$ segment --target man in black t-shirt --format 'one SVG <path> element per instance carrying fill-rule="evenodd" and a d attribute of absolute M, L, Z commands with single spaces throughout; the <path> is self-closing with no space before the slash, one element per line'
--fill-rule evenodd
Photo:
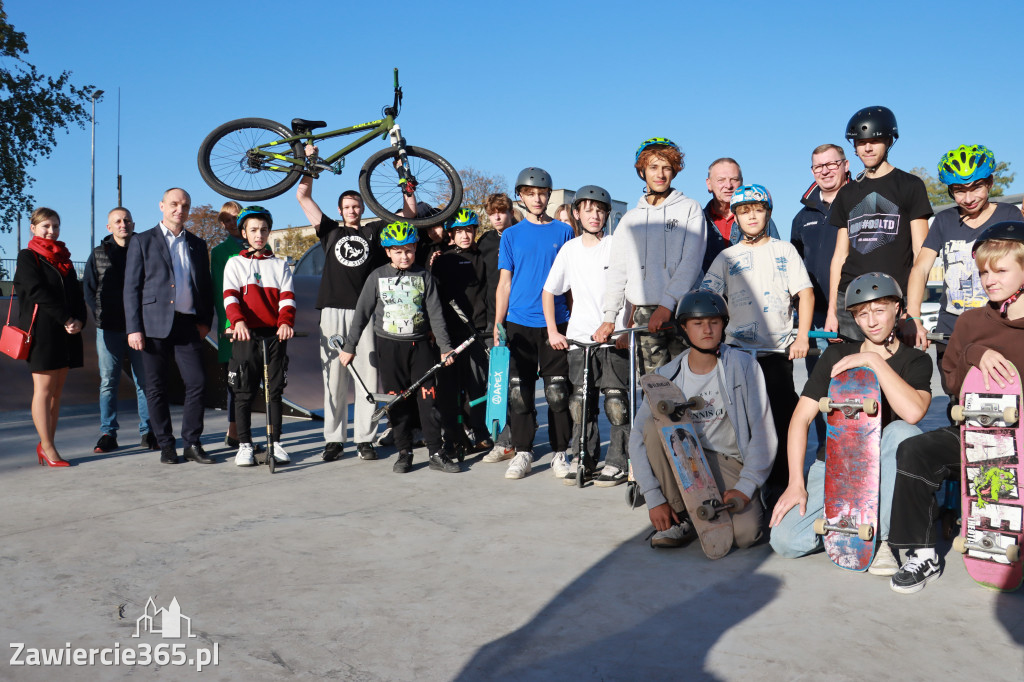
<path fill-rule="evenodd" d="M 776 552 L 787 558 L 794 558 L 822 550 L 822 538 L 813 532 L 813 522 L 824 513 L 825 453 L 820 451 L 805 480 L 803 474 L 808 428 L 818 412 L 818 400 L 827 395 L 832 376 L 853 367 L 866 367 L 876 373 L 881 391 L 881 422 L 879 512 L 879 536 L 881 540 L 877 554 L 868 571 L 876 575 L 893 575 L 899 568 L 887 542 L 891 506 L 896 475 L 896 454 L 899 443 L 922 432 L 916 425 L 926 415 L 931 399 L 930 385 L 933 368 L 931 358 L 923 352 L 900 342 L 896 333 L 899 317 L 905 305 L 902 291 L 894 279 L 881 273 L 868 273 L 853 280 L 843 296 L 855 321 L 866 337 L 863 342 L 834 344 L 822 356 L 806 383 L 790 423 L 787 445 L 790 482 L 771 513 L 771 545 Z"/>
<path fill-rule="evenodd" d="M 859 341 L 865 338 L 848 312 L 842 293 L 854 278 L 867 272 L 880 271 L 894 278 L 902 290 L 906 290 L 912 265 L 928 232 L 928 219 L 932 214 L 923 180 L 892 166 L 887 159 L 888 153 L 898 137 L 897 123 L 893 113 L 885 107 L 875 106 L 857 111 L 848 123 L 846 137 L 854 146 L 857 155 L 865 167 L 863 172 L 840 189 L 833 202 L 830 222 L 839 229 L 830 269 L 829 300 L 825 329 L 838 332 L 846 340 Z"/>
<path fill-rule="evenodd" d="M 338 211 L 342 219 L 341 224 L 325 215 L 312 197 L 312 178 L 304 177 L 298 185 L 296 197 L 303 211 L 317 233 L 325 252 L 324 266 L 316 306 L 320 313 L 320 346 L 324 385 L 324 437 L 326 444 L 321 457 L 326 461 L 338 460 L 342 454 L 347 426 L 347 401 L 350 373 L 338 362 L 338 352 L 327 343 L 332 335 L 346 337 L 359 295 L 371 271 L 388 262 L 378 237 L 384 222 L 378 220 L 361 226 L 364 207 L 361 195 L 354 191 L 343 192 L 338 199 Z M 372 420 L 374 406 L 359 395 L 360 389 L 355 389 L 353 437 L 360 459 L 370 460 L 378 458 L 372 443 L 377 430 L 377 423 Z M 359 342 L 354 368 L 369 389 L 374 391 L 378 384 L 374 334 L 368 324 Z M 406 197 L 403 215 L 416 216 L 415 197 Z M 316 146 L 306 146 L 307 157 L 317 153 Z"/>

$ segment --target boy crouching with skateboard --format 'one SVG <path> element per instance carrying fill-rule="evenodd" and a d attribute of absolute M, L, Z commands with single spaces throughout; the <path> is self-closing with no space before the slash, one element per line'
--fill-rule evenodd
<path fill-rule="evenodd" d="M 818 412 L 818 401 L 829 393 L 830 380 L 845 371 L 857 367 L 866 367 L 877 375 L 882 397 L 881 414 L 882 431 L 880 450 L 879 527 L 881 542 L 868 571 L 876 575 L 891 575 L 899 568 L 888 546 L 890 510 L 892 506 L 897 447 L 906 439 L 922 433 L 915 424 L 926 415 L 931 399 L 932 360 L 924 352 L 901 343 L 897 335 L 897 326 L 903 303 L 903 294 L 895 279 L 883 273 L 868 273 L 855 278 L 846 289 L 846 305 L 866 339 L 862 342 L 831 345 L 821 357 L 808 379 L 791 420 L 788 435 L 789 484 L 772 510 L 770 543 L 776 552 L 787 558 L 800 557 L 823 549 L 822 537 L 814 533 L 813 524 L 824 513 L 825 457 L 823 452 L 811 467 L 805 483 L 803 472 L 808 430 Z"/>
<path fill-rule="evenodd" d="M 379 237 L 391 263 L 372 270 L 361 291 L 350 327 L 339 356 L 342 365 L 347 366 L 353 361 L 358 342 L 365 327 L 372 319 L 377 342 L 376 349 L 383 388 L 390 393 L 399 394 L 430 369 L 436 362 L 436 349 L 428 336 L 432 332 L 448 366 L 454 361 L 435 281 L 425 268 L 415 263 L 417 232 L 409 223 L 401 221 L 386 225 Z M 420 387 L 415 400 L 429 455 L 429 469 L 451 473 L 459 472 L 460 468 L 443 449 L 440 417 L 436 408 L 436 378 L 432 377 Z M 392 469 L 396 473 L 409 473 L 413 463 L 411 412 L 409 401 L 393 406 L 389 411 L 398 457 Z"/>
<path fill-rule="evenodd" d="M 1020 381 L 1008 363 L 1018 368 L 1024 367 L 1024 251 L 1024 222 L 1001 222 L 986 229 L 976 241 L 973 252 L 982 285 L 989 297 L 988 305 L 965 311 L 957 322 L 942 361 L 944 385 L 957 396 L 971 367 L 980 369 L 988 386 L 995 383 L 1002 389 Z M 898 593 L 915 593 L 940 576 L 942 568 L 935 550 L 938 509 L 934 494 L 946 479 L 957 479 L 961 462 L 961 440 L 959 427 L 947 427 L 906 440 L 898 449 L 890 542 L 895 547 L 907 550 L 906 562 L 891 578 L 891 588 Z"/>
<path fill-rule="evenodd" d="M 228 365 L 228 383 L 235 395 L 235 413 L 239 445 L 235 460 L 237 466 L 251 466 L 255 465 L 254 448 L 251 433 L 251 404 L 259 389 L 261 379 L 266 377 L 269 400 L 266 409 L 273 441 L 271 454 L 278 463 L 289 464 L 291 459 L 280 443 L 282 423 L 282 399 L 288 362 L 286 341 L 294 336 L 295 305 L 291 270 L 283 259 L 276 257 L 267 246 L 272 220 L 271 213 L 259 206 L 249 206 L 240 212 L 237 219 L 244 247 L 237 256 L 228 260 L 223 271 L 223 296 L 225 313 L 233 332 L 231 358 Z"/>
<path fill-rule="evenodd" d="M 687 398 L 701 396 L 706 408 L 691 413 L 692 422 L 725 504 L 735 503 L 732 519 L 736 546 L 743 548 L 753 545 L 761 537 L 763 510 L 758 492 L 772 468 L 777 441 L 763 375 L 756 361 L 749 354 L 723 344 L 724 331 L 730 315 L 723 297 L 709 291 L 695 291 L 687 294 L 681 299 L 679 317 L 686 339 L 691 347 L 654 372 L 674 382 Z M 648 506 L 650 519 L 656 530 L 651 542 L 652 548 L 680 547 L 692 538 L 695 530 L 687 515 L 680 490 L 653 419 L 650 407 L 645 399 L 636 416 L 629 443 L 629 450 L 635 478 Z"/>

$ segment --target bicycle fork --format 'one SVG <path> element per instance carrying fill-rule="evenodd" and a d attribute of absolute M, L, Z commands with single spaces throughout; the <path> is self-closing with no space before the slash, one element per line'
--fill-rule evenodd
<path fill-rule="evenodd" d="M 396 123 L 390 130 L 388 134 L 391 146 L 396 148 L 397 154 L 396 170 L 399 177 L 399 184 L 404 195 L 411 196 L 415 193 L 416 185 L 415 177 L 412 175 L 405 147 L 405 141 L 401 134 L 400 126 Z"/>

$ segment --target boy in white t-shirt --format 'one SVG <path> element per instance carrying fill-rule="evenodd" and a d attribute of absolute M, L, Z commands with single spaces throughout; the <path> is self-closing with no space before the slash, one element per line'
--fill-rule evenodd
<path fill-rule="evenodd" d="M 768 234 L 772 205 L 770 193 L 762 185 L 746 185 L 735 191 L 731 200 L 731 208 L 743 234 L 742 241 L 723 250 L 712 263 L 700 287 L 720 294 L 728 300 L 731 319 L 726 331 L 726 342 L 741 348 L 789 349 L 788 354 L 766 353 L 757 359 L 764 375 L 777 434 L 788 433 L 789 421 L 798 400 L 793 381 L 793 360 L 807 356 L 814 301 L 812 284 L 803 261 L 791 243 L 772 238 Z M 764 489 L 770 505 L 788 484 L 787 457 L 775 458 L 775 466 Z M 794 329 L 792 300 L 798 297 L 799 329 Z"/>
<path fill-rule="evenodd" d="M 550 346 L 555 349 L 568 349 L 569 380 L 574 389 L 569 403 L 573 424 L 572 444 L 574 456 L 569 472 L 564 478 L 566 484 L 575 485 L 581 460 L 585 479 L 592 479 L 600 449 L 598 422 L 598 390 L 605 395 L 605 411 L 611 425 L 610 444 L 601 474 L 594 479 L 597 486 L 610 487 L 626 481 L 626 449 L 628 444 L 630 408 L 628 398 L 629 365 L 624 336 L 616 342 L 616 347 L 604 345 L 592 351 L 586 398 L 587 414 L 583 414 L 584 398 L 584 348 L 570 346 L 570 339 L 592 344 L 591 332 L 602 323 L 606 277 L 613 239 L 603 235 L 611 207 L 610 194 L 600 186 L 586 185 L 576 192 L 571 208 L 582 234 L 563 245 L 556 257 L 543 287 L 542 299 Z M 572 291 L 573 305 L 565 335 L 558 331 L 555 319 L 555 296 Z M 581 431 L 586 426 L 585 453 L 578 453 Z M 624 316 L 620 310 L 618 326 L 623 326 Z"/>

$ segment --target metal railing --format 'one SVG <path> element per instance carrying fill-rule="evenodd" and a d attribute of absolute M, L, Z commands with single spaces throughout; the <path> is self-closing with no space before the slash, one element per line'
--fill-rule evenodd
<path fill-rule="evenodd" d="M 13 279 L 17 262 L 15 258 L 4 258 L 0 260 L 0 281 L 10 281 Z M 83 279 L 86 261 L 72 261 L 77 276 L 79 280 Z"/>

